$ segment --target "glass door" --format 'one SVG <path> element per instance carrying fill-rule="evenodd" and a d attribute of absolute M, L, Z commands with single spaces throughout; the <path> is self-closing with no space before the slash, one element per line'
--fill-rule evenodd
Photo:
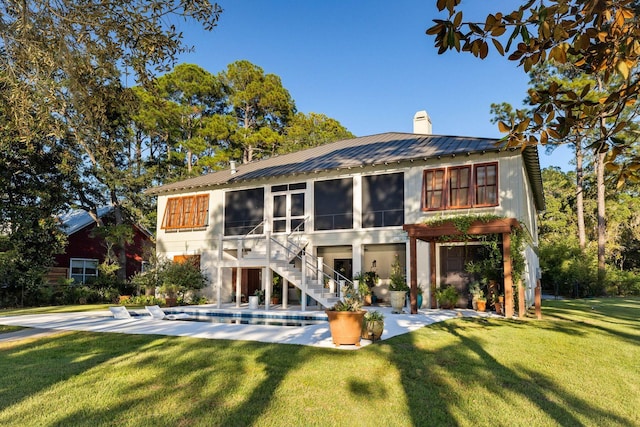
<path fill-rule="evenodd" d="M 272 187 L 273 201 L 273 212 L 272 229 L 274 233 L 290 233 L 293 231 L 304 231 L 305 203 L 305 197 L 306 183 L 281 185 Z"/>

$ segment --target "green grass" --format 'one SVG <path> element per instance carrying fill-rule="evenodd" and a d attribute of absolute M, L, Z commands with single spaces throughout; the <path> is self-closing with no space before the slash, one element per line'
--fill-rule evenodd
<path fill-rule="evenodd" d="M 35 340 L 0 343 L 0 425 L 41 426 L 101 425 L 206 426 L 278 426 L 317 425 L 408 426 L 412 425 L 497 426 L 555 426 L 559 425 L 616 426 L 639 426 L 640 422 L 640 299 L 606 299 L 602 300 L 556 301 L 545 303 L 542 321 L 459 319 L 438 324 L 354 351 L 235 341 L 218 341 L 173 337 L 86 333 L 68 333 Z"/>

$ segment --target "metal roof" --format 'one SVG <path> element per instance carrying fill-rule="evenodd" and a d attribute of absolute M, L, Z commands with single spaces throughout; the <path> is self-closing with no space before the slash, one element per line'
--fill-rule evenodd
<path fill-rule="evenodd" d="M 80 209 L 73 209 L 59 216 L 59 221 L 61 224 L 62 231 L 66 233 L 69 236 L 95 222 L 94 220 L 87 211 Z M 114 209 L 110 206 L 106 206 L 97 208 L 97 216 L 100 218 L 109 213 Z"/>
<path fill-rule="evenodd" d="M 261 179 L 377 165 L 415 160 L 427 160 L 441 157 L 505 151 L 499 145 L 499 140 L 489 138 L 430 135 L 390 132 L 344 140 L 288 154 L 275 156 L 246 164 L 239 164 L 234 175 L 228 169 L 164 185 L 147 190 L 147 194 L 154 195 L 177 192 L 203 190 L 210 187 Z M 544 210 L 544 200 L 537 147 L 527 147 L 523 152 L 527 172 L 534 191 L 534 197 L 538 210 Z"/>

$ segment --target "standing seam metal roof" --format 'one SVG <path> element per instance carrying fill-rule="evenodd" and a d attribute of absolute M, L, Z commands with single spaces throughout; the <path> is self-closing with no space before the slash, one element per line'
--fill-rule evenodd
<path fill-rule="evenodd" d="M 235 174 L 228 170 L 223 170 L 146 190 L 148 194 L 154 195 L 254 180 L 299 174 L 312 173 L 347 168 L 422 159 L 430 159 L 446 156 L 474 154 L 478 153 L 504 151 L 497 145 L 499 140 L 490 138 L 427 135 L 390 132 L 344 140 L 288 154 L 275 156 L 262 160 L 239 165 Z M 534 199 L 539 210 L 545 209 L 537 147 L 526 147 L 523 154 L 528 175 L 534 190 Z"/>

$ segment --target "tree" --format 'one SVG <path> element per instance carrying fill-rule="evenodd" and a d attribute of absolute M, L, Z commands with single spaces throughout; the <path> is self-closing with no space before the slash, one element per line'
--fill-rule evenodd
<path fill-rule="evenodd" d="M 546 144 L 550 135 L 558 141 L 575 131 L 590 128 L 598 129 L 600 133 L 592 144 L 599 152 L 607 150 L 607 143 L 621 145 L 622 141 L 611 140 L 628 125 L 622 118 L 624 107 L 635 102 L 640 91 L 640 82 L 636 68 L 640 51 L 640 21 L 636 18 L 637 9 L 636 0 L 612 0 L 605 2 L 597 0 L 553 0 L 546 2 L 527 1 L 513 12 L 489 14 L 484 22 L 464 22 L 462 11 L 457 10 L 461 0 L 437 0 L 437 6 L 440 11 L 447 9 L 449 18 L 434 20 L 434 24 L 426 33 L 435 36 L 435 44 L 440 53 L 453 49 L 470 53 L 482 59 L 489 55 L 489 40 L 497 52 L 503 55 L 515 44 L 515 49 L 507 59 L 517 62 L 527 73 L 537 64 L 553 58 L 558 64 L 571 64 L 583 73 L 591 75 L 600 82 L 601 96 L 596 101 L 587 96 L 594 86 L 591 81 L 578 88 L 569 88 L 553 82 L 546 87 L 529 89 L 532 116 L 519 115 L 512 123 L 500 123 L 500 129 L 509 133 L 507 140 L 508 145 Z M 620 85 L 608 85 L 617 74 L 621 79 Z"/>
<path fill-rule="evenodd" d="M 117 223 L 121 223 L 122 189 L 136 190 L 131 180 L 124 180 L 125 172 L 130 165 L 125 154 L 129 139 L 129 110 L 134 99 L 122 83 L 131 71 L 136 81 L 145 86 L 150 82 L 155 72 L 165 70 L 178 54 L 188 49 L 182 42 L 182 34 L 170 22 L 171 17 L 199 20 L 208 30 L 215 26 L 221 9 L 205 0 L 163 0 L 119 2 L 61 0 L 54 2 L 40 0 L 0 1 L 0 75 L 2 95 L 3 126 L 11 131 L 4 143 L 11 144 L 24 144 L 32 153 L 24 158 L 24 162 L 8 163 L 7 175 L 18 174 L 24 169 L 37 170 L 43 167 L 40 162 L 48 162 L 48 167 L 69 172 L 63 181 L 53 174 L 42 173 L 40 188 L 59 188 L 69 192 L 64 194 L 95 215 L 95 204 L 108 203 L 115 207 Z M 45 204 L 36 187 L 26 187 L 31 202 L 40 209 L 40 221 L 47 221 L 63 207 L 58 204 Z M 44 141 L 47 145 L 42 148 L 31 149 Z M 21 233 L 11 236 L 19 238 Z"/>
<path fill-rule="evenodd" d="M 231 127 L 228 131 L 229 136 L 227 140 L 220 143 L 227 146 L 231 158 L 240 158 L 243 163 L 274 154 L 281 140 L 284 130 L 296 111 L 295 104 L 289 93 L 282 85 L 280 78 L 273 74 L 265 74 L 263 69 L 246 60 L 241 60 L 228 65 L 227 69 L 219 74 L 227 100 L 226 112 L 234 119 L 234 123 L 228 123 Z"/>
<path fill-rule="evenodd" d="M 158 78 L 157 83 L 158 97 L 163 100 L 163 104 L 169 116 L 167 135 L 172 135 L 171 140 L 167 141 L 170 159 L 174 154 L 180 163 L 186 165 L 187 175 L 191 175 L 195 172 L 194 168 L 201 158 L 204 162 L 208 158 L 215 157 L 217 132 L 213 131 L 216 127 L 211 123 L 213 115 L 222 111 L 223 96 L 220 83 L 215 76 L 198 66 L 191 64 L 180 64 L 169 73 Z"/>
<path fill-rule="evenodd" d="M 532 107 L 530 115 L 518 111 L 514 120 L 499 123 L 500 130 L 508 133 L 506 146 L 544 145 L 552 138 L 559 142 L 570 134 L 580 135 L 591 129 L 598 131 L 589 146 L 595 154 L 598 189 L 598 254 L 599 282 L 603 284 L 605 268 L 605 235 L 606 219 L 604 193 L 604 172 L 606 164 L 622 153 L 628 153 L 635 139 L 626 141 L 618 137 L 628 125 L 625 115 L 625 107 L 635 103 L 640 92 L 640 82 L 637 66 L 640 49 L 640 21 L 636 18 L 637 6 L 635 0 L 613 0 L 606 2 L 595 0 L 585 0 L 537 2 L 530 0 L 512 12 L 489 14 L 484 23 L 463 21 L 463 12 L 456 10 L 461 0 L 437 0 L 438 10 L 448 9 L 449 17 L 445 20 L 434 20 L 435 24 L 426 33 L 436 36 L 435 43 L 440 53 L 453 49 L 469 52 L 478 57 L 485 58 L 489 51 L 488 39 L 502 56 L 509 51 L 514 41 L 520 41 L 508 59 L 517 62 L 527 73 L 537 64 L 553 59 L 559 64 L 571 64 L 577 71 L 593 77 L 577 87 L 561 84 L 555 81 L 529 90 L 529 100 Z M 640 168 L 640 158 L 627 154 L 632 160 L 632 166 L 620 174 L 620 180 L 637 179 Z M 593 100 L 593 88 L 599 96 Z M 620 81 L 614 82 L 617 75 Z"/>
<path fill-rule="evenodd" d="M 285 130 L 284 140 L 278 150 L 278 152 L 283 154 L 321 145 L 339 140 L 353 138 L 356 137 L 336 120 L 328 117 L 326 115 L 312 112 L 307 115 L 298 111 Z"/>

